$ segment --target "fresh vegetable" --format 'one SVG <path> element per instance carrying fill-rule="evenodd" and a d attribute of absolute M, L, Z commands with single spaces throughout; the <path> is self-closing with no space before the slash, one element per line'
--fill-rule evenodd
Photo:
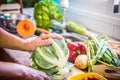
<path fill-rule="evenodd" d="M 80 54 L 87 54 L 86 47 L 87 49 L 86 45 L 81 42 L 73 42 L 77 44 L 78 44 L 78 50 L 79 48 L 78 53 L 79 51 L 80 49 Z"/>
<path fill-rule="evenodd" d="M 88 73 L 85 73 L 74 75 L 69 78 L 69 80 L 108 80 L 102 76 L 101 75 L 96 73 L 90 73 L 92 72 Z"/>
<path fill-rule="evenodd" d="M 32 21 L 28 20 L 23 20 L 19 22 L 17 26 L 17 31 L 20 36 L 24 38 L 27 38 L 33 36 L 37 31 L 37 34 L 39 34 L 43 33 L 48 34 L 52 32 L 50 31 L 45 30 L 47 29 L 40 28 L 36 28 L 33 23 Z"/>
<path fill-rule="evenodd" d="M 73 64 L 76 58 L 79 54 L 86 54 L 86 47 L 83 43 L 79 42 L 68 42 L 67 45 L 69 49 L 70 53 L 68 61 L 72 62 Z"/>
<path fill-rule="evenodd" d="M 67 62 L 67 63 L 62 69 L 58 69 L 60 70 L 55 74 L 51 76 L 53 77 L 50 79 L 55 80 L 64 80 L 65 77 L 70 74 L 70 71 L 73 66 L 73 64 L 69 62 Z"/>
<path fill-rule="evenodd" d="M 34 9 L 34 18 L 39 28 L 40 27 L 46 29 L 49 27 L 52 27 L 53 28 L 52 20 L 55 20 L 59 22 L 62 22 L 62 17 L 63 13 L 58 9 L 60 8 L 56 3 L 55 4 L 53 0 L 43 0 L 45 1 L 41 1 L 35 4 Z"/>
<path fill-rule="evenodd" d="M 115 52 L 109 45 L 107 42 L 107 39 L 105 35 L 102 35 L 97 37 L 93 36 L 89 36 L 88 40 L 83 43 L 86 45 L 87 45 L 87 49 L 88 63 L 88 72 L 93 72 L 94 70 L 93 71 L 93 66 L 98 62 L 108 66 L 116 67 L 120 67 L 120 60 L 116 53 Z"/>
<path fill-rule="evenodd" d="M 31 57 L 32 59 L 33 64 L 33 68 L 44 71 L 45 72 L 50 76 L 51 76 L 58 73 L 59 71 L 60 70 L 64 68 L 67 63 L 68 58 L 69 54 L 69 51 L 66 44 L 64 40 L 51 39 L 53 43 L 51 44 L 53 45 L 45 46 L 37 47 L 35 51 L 33 52 Z"/>
<path fill-rule="evenodd" d="M 91 47 L 87 46 L 87 50 L 88 62 L 88 72 L 93 72 L 94 71 L 93 68 L 92 60 L 91 55 L 90 48 Z"/>
<path fill-rule="evenodd" d="M 30 37 L 30 36 L 34 35 L 36 27 L 35 29 L 35 27 L 33 23 L 29 20 L 23 20 L 19 22 L 17 26 L 17 32 L 21 37 L 26 38 Z"/>
<path fill-rule="evenodd" d="M 75 60 L 75 66 L 80 69 L 86 69 L 87 67 L 88 62 L 87 55 L 85 54 L 80 54 L 80 56 L 79 54 Z"/>
<path fill-rule="evenodd" d="M 70 53 L 68 61 L 72 62 L 73 64 L 75 60 L 77 56 L 77 55 L 75 51 L 70 51 Z"/>
<path fill-rule="evenodd" d="M 66 29 L 70 31 L 72 31 L 79 34 L 87 36 L 89 36 L 87 29 L 82 25 L 77 23 L 76 22 L 71 20 L 72 21 L 68 21 L 66 25 Z"/>
<path fill-rule="evenodd" d="M 48 34 L 52 32 L 53 31 L 47 31 L 46 29 L 42 28 L 37 28 L 37 30 L 38 30 L 45 33 L 46 34 Z"/>
<path fill-rule="evenodd" d="M 43 33 L 47 34 L 52 33 L 52 29 L 47 30 L 42 28 L 38 28 L 37 26 L 37 29 L 35 31 L 35 35 L 39 36 L 39 35 Z"/>

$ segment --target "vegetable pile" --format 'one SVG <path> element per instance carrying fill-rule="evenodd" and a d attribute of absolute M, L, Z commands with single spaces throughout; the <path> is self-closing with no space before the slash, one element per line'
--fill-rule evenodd
<path fill-rule="evenodd" d="M 76 67 L 80 69 L 86 69 L 88 66 L 88 72 L 94 72 L 93 66 L 97 64 L 102 64 L 116 68 L 117 66 L 117 68 L 120 67 L 120 60 L 118 56 L 115 52 L 107 42 L 108 41 L 108 37 L 105 35 L 101 35 L 96 37 L 94 36 L 90 36 L 87 38 L 89 39 L 83 42 L 68 42 L 67 44 L 69 51 L 70 52 L 68 61 L 69 61 L 75 64 Z"/>
<path fill-rule="evenodd" d="M 58 74 L 59 76 L 64 74 L 69 68 L 67 67 L 67 68 L 66 70 L 66 66 L 68 66 L 67 60 L 68 60 L 69 52 L 69 51 L 66 44 L 64 40 L 52 39 L 50 39 L 54 42 L 52 44 L 48 46 L 44 46 L 38 47 L 36 49 L 32 54 L 31 58 L 32 58 L 33 63 L 32 67 L 36 69 L 41 70 L 45 72 L 50 76 L 53 76 L 54 74 Z M 56 77 L 55 75 L 54 78 Z"/>
<path fill-rule="evenodd" d="M 107 39 L 105 35 L 102 35 L 97 37 L 91 36 L 89 37 L 87 41 L 84 42 L 85 45 L 87 45 L 87 49 L 88 63 L 88 72 L 93 72 L 94 70 L 93 71 L 93 66 L 98 63 L 99 63 L 109 66 L 116 68 L 116 67 L 120 67 L 120 60 L 116 53 L 115 52 L 107 42 Z"/>
<path fill-rule="evenodd" d="M 53 25 L 51 21 L 51 20 L 55 20 L 59 22 L 62 22 L 62 15 L 63 15 L 61 11 L 59 10 L 60 8 L 56 3 L 55 4 L 53 0 L 44 0 L 46 1 L 41 1 L 35 4 L 34 9 L 34 18 L 38 26 L 39 27 L 47 29 L 49 27 L 53 27 Z"/>

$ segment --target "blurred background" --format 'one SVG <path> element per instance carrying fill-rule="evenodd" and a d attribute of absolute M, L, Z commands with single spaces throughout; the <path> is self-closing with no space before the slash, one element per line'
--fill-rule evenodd
<path fill-rule="evenodd" d="M 119 3 L 120 5 L 120 0 L 69 0 L 70 4 L 69 3 L 69 8 L 67 9 L 66 18 L 68 20 L 76 20 L 90 30 L 94 32 L 105 34 L 113 38 L 120 40 L 120 13 L 118 13 L 120 8 L 119 5 L 120 7 Z M 36 2 L 41 1 L 39 0 L 21 0 L 23 5 L 24 10 L 26 8 L 31 8 L 31 7 L 33 8 Z M 15 1 L 21 1 L 19 0 L 0 0 L 0 4 L 5 3 L 7 4 L 11 3 Z M 57 2 L 61 0 L 53 0 Z"/>
<path fill-rule="evenodd" d="M 23 6 L 25 8 L 29 7 L 33 7 L 36 2 L 41 1 L 39 0 L 22 0 Z M 2 3 L 7 4 L 8 4 L 20 1 L 18 0 L 0 0 L 0 4 L 4 4 Z"/>

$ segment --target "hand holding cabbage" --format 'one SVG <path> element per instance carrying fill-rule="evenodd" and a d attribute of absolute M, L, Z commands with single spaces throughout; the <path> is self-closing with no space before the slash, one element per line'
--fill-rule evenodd
<path fill-rule="evenodd" d="M 67 65 L 69 65 L 67 62 L 69 54 L 69 51 L 65 42 L 65 40 L 51 39 L 50 37 L 50 40 L 52 40 L 52 44 L 48 46 L 45 46 L 37 47 L 35 51 L 33 52 L 32 57 L 33 64 L 32 67 L 39 70 L 43 71 L 47 73 L 47 75 L 52 76 L 55 78 L 56 77 L 65 77 L 62 75 L 65 75 L 69 70 L 63 69 L 67 67 L 65 66 L 68 66 L 68 68 L 66 69 L 69 69 L 69 66 Z M 57 79 L 52 79 L 54 80 L 58 79 L 56 78 Z M 54 76 L 55 75 L 57 76 Z"/>

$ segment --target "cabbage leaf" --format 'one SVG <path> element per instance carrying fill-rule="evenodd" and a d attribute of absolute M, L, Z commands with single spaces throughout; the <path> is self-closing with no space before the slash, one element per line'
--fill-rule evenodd
<path fill-rule="evenodd" d="M 35 68 L 39 70 L 41 70 L 45 72 L 49 75 L 51 76 L 52 75 L 55 73 L 56 73 L 61 69 L 67 64 L 68 57 L 69 55 L 69 51 L 66 44 L 65 40 L 51 39 L 53 43 L 52 44 L 48 46 L 44 46 L 38 47 L 36 49 L 32 54 L 31 59 L 32 57 L 33 67 L 34 68 Z"/>

